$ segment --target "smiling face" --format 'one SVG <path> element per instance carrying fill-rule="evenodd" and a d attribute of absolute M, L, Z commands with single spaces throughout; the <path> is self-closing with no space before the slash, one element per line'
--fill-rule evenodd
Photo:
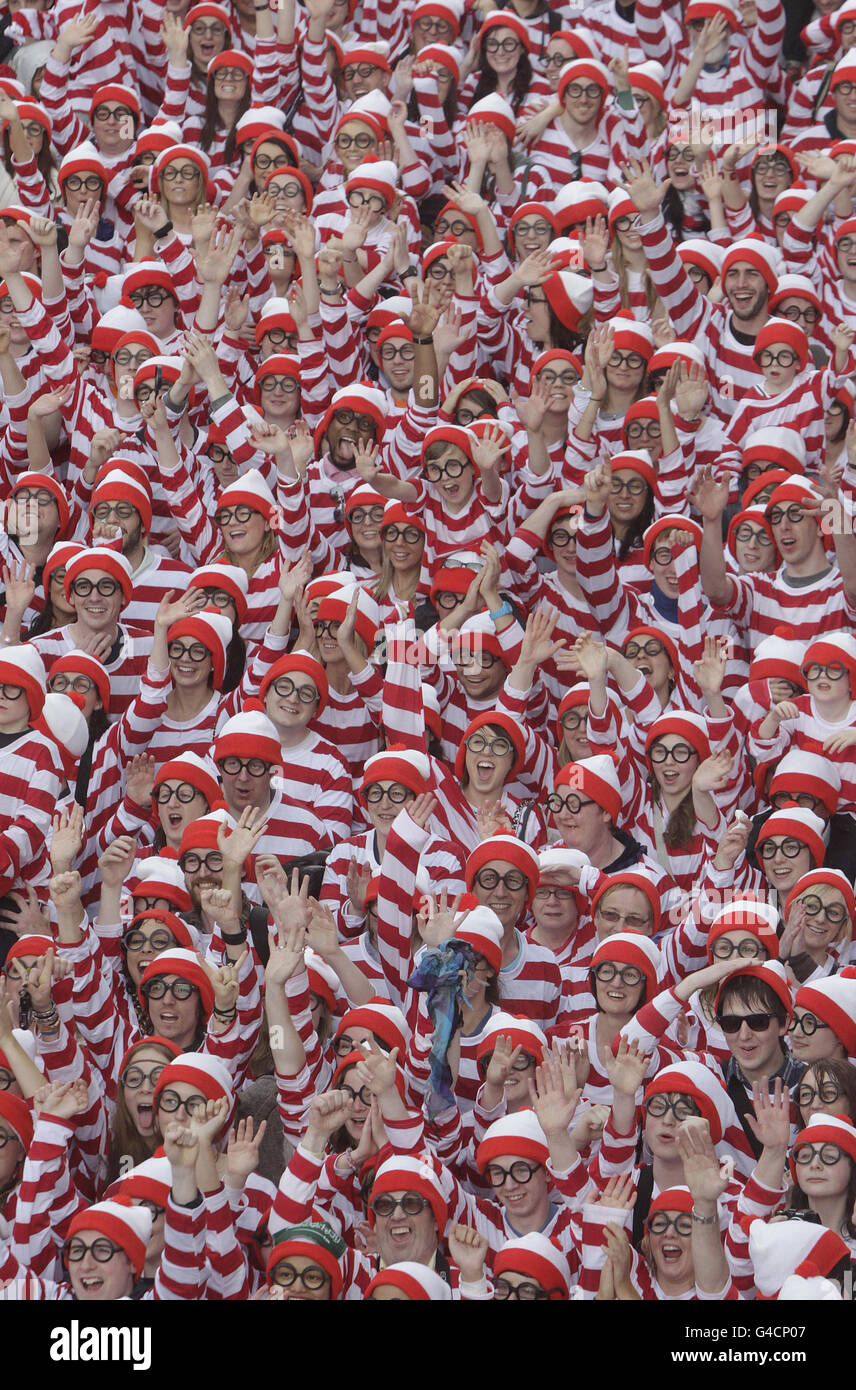
<path fill-rule="evenodd" d="M 88 569 L 75 577 L 75 584 L 79 580 L 89 581 L 93 587 L 88 595 L 77 595 L 72 588 L 69 597 L 69 602 L 75 613 L 76 621 L 81 622 L 92 632 L 105 633 L 115 631 L 124 602 L 121 586 L 114 580 L 115 590 L 111 595 L 101 595 L 95 586 L 106 579 L 113 579 L 100 570 Z"/>
<path fill-rule="evenodd" d="M 489 1167 L 494 1170 L 502 1169 L 507 1175 L 501 1186 L 492 1188 L 493 1196 L 502 1208 L 514 1229 L 521 1232 L 530 1229 L 548 1201 L 548 1178 L 546 1168 L 540 1164 L 534 1166 L 532 1158 L 523 1158 L 519 1155 L 509 1154 L 492 1159 Z M 511 1166 L 523 1162 L 535 1169 L 526 1182 L 518 1182 L 510 1174 Z"/>
<path fill-rule="evenodd" d="M 127 1297 L 133 1288 L 135 1281 L 134 1269 L 129 1258 L 122 1250 L 118 1250 L 107 1262 L 96 1261 L 90 1247 L 82 1260 L 68 1263 L 68 1275 L 76 1299 L 82 1302 L 113 1301 Z M 89 1229 L 78 1231 L 72 1239 L 75 1244 L 80 1242 L 88 1248 L 97 1243 L 108 1246 L 115 1243 L 98 1230 Z"/>
<path fill-rule="evenodd" d="M 225 547 L 235 556 L 248 557 L 254 556 L 260 551 L 266 533 L 271 527 L 261 512 L 251 511 L 248 520 L 238 520 L 235 508 L 230 508 L 231 517 L 221 528 Z"/>
<path fill-rule="evenodd" d="M 491 751 L 491 744 L 506 746 L 511 745 L 506 731 L 495 725 L 484 725 L 467 742 L 465 758 L 465 775 L 463 786 L 471 788 L 481 795 L 498 797 L 509 775 L 515 759 L 513 745 L 508 752 Z M 471 740 L 475 747 L 470 747 Z"/>
<path fill-rule="evenodd" d="M 792 838 L 779 835 L 774 835 L 763 843 L 775 846 L 775 852 L 768 859 L 758 855 L 758 860 L 765 878 L 783 900 L 802 876 L 815 867 L 808 846 L 800 843 Z M 783 846 L 788 849 L 799 844 L 799 851 L 790 859 L 784 852 Z"/>
<path fill-rule="evenodd" d="M 366 788 L 366 792 L 374 796 L 379 788 L 386 794 L 379 800 L 366 801 L 366 808 L 374 829 L 383 836 L 387 835 L 392 824 L 402 807 L 414 799 L 414 793 L 400 783 L 386 779 L 372 784 Z M 397 797 L 402 793 L 406 794 L 404 800 L 391 800 L 388 794 L 392 790 Z"/>
<path fill-rule="evenodd" d="M 579 914 L 576 899 L 572 891 L 573 883 L 570 873 L 563 870 L 554 869 L 541 874 L 533 901 L 532 910 L 537 926 L 543 928 L 556 936 L 568 936 L 576 928 Z"/>
<path fill-rule="evenodd" d="M 564 844 L 588 854 L 590 849 L 601 842 L 605 833 L 611 826 L 611 819 L 609 813 L 595 803 L 585 798 L 578 811 L 569 810 L 566 805 L 553 815 L 553 820 Z M 563 785 L 555 787 L 555 792 L 566 800 L 568 796 L 568 787 Z"/>
<path fill-rule="evenodd" d="M 652 761 L 652 765 L 654 778 L 661 792 L 676 802 L 690 791 L 693 776 L 699 765 L 699 755 L 679 734 L 666 734 L 657 739 L 652 746 L 651 752 L 655 754 L 658 749 L 667 750 L 670 755 L 662 762 Z M 691 756 L 685 761 L 677 761 L 674 755 L 674 749 L 682 756 L 688 748 Z"/>
<path fill-rule="evenodd" d="M 724 291 L 736 320 L 747 321 L 754 319 L 766 306 L 769 296 L 769 288 L 760 271 L 744 262 L 738 262 L 726 271 L 723 283 Z"/>
<path fill-rule="evenodd" d="M 430 1205 L 426 1205 L 418 1215 L 412 1216 L 405 1214 L 399 1206 L 387 1217 L 375 1216 L 375 1231 L 380 1258 L 386 1265 L 406 1261 L 428 1264 L 436 1251 L 438 1234 L 436 1220 Z M 405 1196 L 407 1190 L 398 1190 L 388 1195 L 399 1200 Z"/>
<path fill-rule="evenodd" d="M 184 1050 L 190 1047 L 196 1035 L 203 1016 L 201 1000 L 198 990 L 194 988 L 188 999 L 176 999 L 172 992 L 168 990 L 161 999 L 147 999 L 146 1006 L 156 1033 L 178 1044 Z M 168 984 L 174 984 L 179 977 L 171 974 L 163 977 Z"/>
<path fill-rule="evenodd" d="M 451 443 L 442 442 L 427 449 L 423 461 L 423 468 L 429 490 L 442 501 L 443 505 L 452 513 L 456 514 L 464 509 L 469 502 L 475 489 L 475 472 L 473 464 L 462 449 Z M 451 462 L 452 472 L 447 468 Z"/>
<path fill-rule="evenodd" d="M 648 682 L 655 691 L 666 690 L 674 679 L 674 670 L 667 649 L 656 638 L 640 635 L 639 639 L 633 639 L 625 643 L 624 652 L 625 657 Z"/>
<path fill-rule="evenodd" d="M 805 1007 L 795 1006 L 794 1010 L 793 1027 L 789 1034 L 790 1050 L 799 1061 L 806 1063 L 828 1059 L 846 1060 L 846 1050 L 831 1028 L 823 1023 L 820 1017 Z"/>
<path fill-rule="evenodd" d="M 673 1226 L 661 1236 L 649 1232 L 647 1236 L 651 1255 L 658 1281 L 668 1283 L 669 1287 L 689 1285 L 694 1282 L 694 1268 L 692 1254 L 692 1235 L 679 1235 Z M 672 1220 L 687 1213 L 671 1211 L 665 1214 Z"/>
<path fill-rule="evenodd" d="M 608 889 L 599 899 L 595 911 L 595 923 L 598 940 L 602 941 L 618 932 L 638 931 L 647 936 L 652 936 L 654 921 L 651 905 L 644 891 L 633 886 L 617 885 Z"/>
<path fill-rule="evenodd" d="M 394 573 L 410 574 L 420 566 L 425 543 L 425 536 L 421 532 L 416 540 L 404 534 L 411 529 L 418 530 L 399 524 L 383 532 L 383 554 L 389 561 Z M 390 535 L 390 529 L 397 533 L 394 537 Z"/>
<path fill-rule="evenodd" d="M 740 991 L 745 997 L 741 998 L 734 987 L 726 985 L 720 995 L 717 1010 L 719 1015 L 744 1019 L 753 1014 L 767 1014 L 770 1022 L 756 1032 L 744 1021 L 737 1031 L 725 1034 L 726 1041 L 738 1065 L 747 1077 L 769 1075 L 776 1071 L 781 1063 L 783 1052 L 782 1041 L 787 1030 L 786 1023 L 780 1023 L 771 1010 L 769 996 L 773 993 L 762 986 L 763 993 Z M 738 976 L 737 985 L 742 984 Z"/>
<path fill-rule="evenodd" d="M 283 681 L 283 693 L 278 693 L 273 683 L 269 686 L 265 696 L 265 709 L 268 716 L 278 729 L 291 731 L 305 729 L 318 712 L 318 690 L 311 678 L 299 672 L 293 672 L 286 678 L 294 689 L 289 694 Z M 312 700 L 300 699 L 301 695 L 312 695 Z"/>
<path fill-rule="evenodd" d="M 822 955 L 836 942 L 849 940 L 852 930 L 844 895 L 834 885 L 822 883 L 808 887 L 797 901 L 805 904 L 806 912 L 804 935 L 807 946 L 813 954 Z M 834 919 L 830 922 L 827 912 Z"/>
<path fill-rule="evenodd" d="M 218 21 L 208 18 L 200 18 L 190 26 L 189 37 L 189 45 L 190 55 L 195 66 L 202 72 L 206 72 L 211 61 L 215 56 L 225 50 L 227 36 L 225 26 Z"/>
<path fill-rule="evenodd" d="M 509 931 L 516 926 L 525 908 L 528 894 L 528 884 L 524 877 L 521 888 L 510 888 L 501 879 L 516 872 L 512 865 L 503 860 L 494 860 L 487 863 L 480 869 L 474 882 L 472 890 L 480 905 L 487 906 L 495 912 L 505 931 Z M 494 887 L 487 888 L 479 881 L 492 871 L 501 876 Z"/>

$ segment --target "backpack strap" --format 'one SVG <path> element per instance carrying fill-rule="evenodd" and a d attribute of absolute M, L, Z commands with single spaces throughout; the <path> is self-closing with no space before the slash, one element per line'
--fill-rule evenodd
<path fill-rule="evenodd" d="M 634 1249 L 640 1250 L 646 1222 L 652 1199 L 654 1182 L 653 1163 L 648 1163 L 642 1166 L 636 1190 L 636 1199 L 633 1210 L 633 1218 L 631 1239 Z"/>

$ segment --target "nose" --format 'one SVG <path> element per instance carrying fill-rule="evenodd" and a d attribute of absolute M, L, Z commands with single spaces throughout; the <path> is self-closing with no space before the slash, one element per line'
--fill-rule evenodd
<path fill-rule="evenodd" d="M 752 1031 L 749 1027 L 748 1023 L 744 1020 L 741 1024 L 738 1034 L 739 1041 L 745 1042 L 750 1041 L 752 1037 Z"/>

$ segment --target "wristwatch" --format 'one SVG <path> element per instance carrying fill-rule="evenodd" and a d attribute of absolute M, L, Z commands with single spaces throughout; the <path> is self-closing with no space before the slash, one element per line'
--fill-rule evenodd
<path fill-rule="evenodd" d="M 500 607 L 496 611 L 488 613 L 491 621 L 495 623 L 500 618 L 504 616 L 513 616 L 513 609 L 508 601 L 504 601 Z"/>

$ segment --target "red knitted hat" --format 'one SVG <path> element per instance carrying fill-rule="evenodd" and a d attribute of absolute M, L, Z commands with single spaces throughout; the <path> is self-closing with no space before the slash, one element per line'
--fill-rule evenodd
<path fill-rule="evenodd" d="M 494 726 L 502 730 L 512 742 L 515 756 L 508 774 L 509 781 L 522 764 L 525 754 L 526 740 L 524 731 L 516 720 L 502 711 L 484 711 L 476 716 L 467 727 L 457 751 L 455 763 L 455 775 L 460 780 L 463 775 L 466 755 L 466 740 L 479 729 L 489 726 Z"/>
<path fill-rule="evenodd" d="M 518 39 L 526 52 L 530 52 L 532 48 L 532 42 L 528 27 L 525 23 L 512 9 L 501 9 L 487 15 L 478 33 L 479 47 L 483 48 L 484 40 L 492 30 L 500 27 L 510 29 Z"/>
<path fill-rule="evenodd" d="M 710 757 L 711 753 L 706 722 L 703 717 L 687 711 L 677 711 L 660 716 L 650 727 L 646 739 L 645 749 L 647 755 L 654 742 L 665 735 L 674 734 L 684 739 L 696 752 L 702 761 Z"/>
<path fill-rule="evenodd" d="M 813 887 L 826 886 L 834 888 L 839 891 L 844 899 L 846 909 L 852 923 L 856 923 L 856 895 L 850 881 L 842 871 L 830 867 L 813 869 L 802 876 L 791 890 L 785 903 L 785 915 L 789 912 L 790 908 L 796 900 Z"/>
<path fill-rule="evenodd" d="M 756 937 L 767 950 L 768 958 L 777 960 L 779 956 L 779 941 L 776 928 L 778 916 L 777 911 L 764 902 L 755 901 L 747 897 L 734 901 L 718 911 L 711 922 L 708 933 L 707 950 L 709 960 L 713 960 L 712 946 L 717 939 L 731 931 L 743 931 Z"/>
<path fill-rule="evenodd" d="M 121 586 L 125 607 L 130 601 L 133 590 L 133 583 L 129 564 L 122 555 L 105 547 L 95 547 L 84 549 L 67 562 L 64 583 L 65 597 L 69 599 L 73 581 L 89 570 L 100 572 L 114 579 Z"/>
<path fill-rule="evenodd" d="M 217 71 L 222 68 L 240 67 L 251 83 L 254 70 L 253 60 L 249 55 L 237 49 L 230 48 L 215 56 L 208 65 L 207 75 L 209 82 Z"/>
<path fill-rule="evenodd" d="M 742 967 L 722 981 L 717 991 L 714 1009 L 719 1010 L 721 997 L 724 991 L 737 979 L 746 977 L 760 981 L 771 988 L 783 1005 L 789 1018 L 793 1015 L 793 1000 L 784 967 L 777 961 L 769 960 L 762 963 Z"/>
<path fill-rule="evenodd" d="M 856 1165 L 856 1128 L 848 1118 L 840 1114 L 831 1115 L 815 1113 L 809 1119 L 807 1124 L 796 1136 L 790 1150 L 789 1159 L 789 1167 L 794 1184 L 799 1186 L 798 1167 L 795 1162 L 794 1155 L 796 1149 L 805 1144 L 818 1145 L 833 1144 L 849 1157 L 852 1164 Z"/>
<path fill-rule="evenodd" d="M 364 764 L 360 795 L 363 800 L 366 789 L 374 783 L 388 780 L 403 785 L 418 796 L 429 790 L 433 782 L 430 762 L 426 754 L 394 744 L 368 759 Z"/>
<path fill-rule="evenodd" d="M 652 638 L 661 643 L 669 657 L 673 670 L 676 674 L 679 670 L 679 659 L 677 647 L 671 638 L 663 631 L 655 627 L 647 625 L 639 625 L 630 629 L 621 642 L 622 651 L 632 641 L 646 640 Z"/>
<path fill-rule="evenodd" d="M 538 855 L 530 846 L 510 832 L 499 832 L 484 840 L 467 858 L 465 866 L 465 881 L 468 891 L 472 891 L 477 874 L 486 864 L 495 861 L 509 864 L 520 871 L 527 879 L 527 909 L 531 904 L 540 876 Z"/>
<path fill-rule="evenodd" d="M 280 657 L 268 671 L 262 681 L 260 688 L 260 697 L 263 701 L 273 682 L 282 676 L 300 673 L 310 678 L 317 688 L 319 695 L 318 703 L 312 718 L 317 719 L 326 707 L 329 696 L 329 685 L 325 670 L 321 663 L 309 654 L 301 652 L 292 652 Z"/>
<path fill-rule="evenodd" d="M 190 751 L 168 761 L 158 768 L 154 782 L 155 789 L 167 780 L 179 780 L 195 788 L 206 800 L 210 808 L 221 799 L 221 789 L 214 775 L 197 755 Z"/>
<path fill-rule="evenodd" d="M 4 1121 L 15 1131 L 26 1152 L 32 1143 L 34 1123 L 31 1111 L 25 1100 L 12 1094 L 4 1089 L 0 1094 L 0 1120 Z"/>
<path fill-rule="evenodd" d="M 772 349 L 780 345 L 791 349 L 797 356 L 800 370 L 807 365 L 809 354 L 809 345 L 806 333 L 800 326 L 788 320 L 774 317 L 768 320 L 758 333 L 753 350 L 753 358 L 757 360 L 761 352 Z"/>
<path fill-rule="evenodd" d="M 224 679 L 227 651 L 232 635 L 232 623 L 217 608 L 205 608 L 196 613 L 180 619 L 171 625 L 168 631 L 168 641 L 185 637 L 202 644 L 211 655 L 212 665 L 212 681 L 214 690 L 221 690 Z"/>
<path fill-rule="evenodd" d="M 136 94 L 130 87 L 116 83 L 110 83 L 97 88 L 91 99 L 90 106 L 90 116 L 98 106 L 107 101 L 114 101 L 126 107 L 139 118 L 141 111 L 139 99 Z"/>
<path fill-rule="evenodd" d="M 670 515 L 661 517 L 645 530 L 643 538 L 643 556 L 646 567 L 650 568 L 651 554 L 659 537 L 666 531 L 676 531 L 687 532 L 695 538 L 696 549 L 700 547 L 702 539 L 702 529 L 700 525 L 691 519 L 681 516 Z"/>
<path fill-rule="evenodd" d="M 723 1081 L 709 1068 L 696 1061 L 685 1061 L 662 1068 L 646 1086 L 644 1094 L 645 1103 L 652 1095 L 674 1093 L 692 1098 L 710 1127 L 712 1143 L 718 1144 L 724 1136 L 726 1131 L 736 1120 L 731 1101 Z"/>
<path fill-rule="evenodd" d="M 646 987 L 642 1002 L 648 1002 L 657 994 L 662 958 L 652 939 L 638 932 L 623 931 L 612 934 L 599 943 L 591 959 L 591 971 L 602 963 L 610 962 L 634 966 L 641 970 L 646 982 Z"/>
<path fill-rule="evenodd" d="M 22 488 L 39 489 L 50 492 L 58 508 L 60 525 L 58 535 L 62 533 L 67 527 L 70 513 L 68 499 L 66 492 L 55 476 L 37 472 L 26 472 L 17 476 L 14 481 L 9 496 L 13 498 L 16 491 Z"/>
<path fill-rule="evenodd" d="M 593 915 L 597 905 L 607 892 L 616 888 L 635 888 L 644 894 L 652 909 L 652 936 L 657 936 L 661 925 L 661 903 L 660 892 L 657 886 L 643 870 L 628 868 L 606 875 L 602 875 L 595 891 L 591 896 L 590 907 Z"/>
<path fill-rule="evenodd" d="M 554 788 L 568 787 L 579 793 L 584 798 L 593 800 L 610 815 L 611 821 L 616 822 L 621 812 L 622 796 L 615 760 L 610 754 L 600 753 L 565 765 L 559 772 L 554 781 Z"/>
<path fill-rule="evenodd" d="M 140 981 L 140 993 L 145 994 L 145 986 L 156 977 L 167 975 L 173 975 L 189 982 L 198 989 L 206 1018 L 210 1014 L 214 1006 L 214 990 L 208 975 L 204 969 L 201 960 L 195 951 L 182 948 L 175 948 L 163 952 L 146 966 Z M 164 1083 L 162 1075 L 154 1096 Z M 187 1079 L 182 1076 L 173 1079 Z"/>
<path fill-rule="evenodd" d="M 756 844 L 757 848 L 766 840 L 775 837 L 793 837 L 807 846 L 816 867 L 822 865 L 826 851 L 823 835 L 824 827 L 822 820 L 809 810 L 792 805 L 773 812 L 764 823 L 757 836 Z"/>
<path fill-rule="evenodd" d="M 177 941 L 178 945 L 188 950 L 194 950 L 194 942 L 186 924 L 174 913 L 161 909 L 150 909 L 134 916 L 123 932 L 123 941 L 128 932 L 138 927 L 144 922 L 152 920 L 158 922 L 169 929 Z"/>
<path fill-rule="evenodd" d="M 399 1060 L 404 1057 L 410 1035 L 410 1031 L 403 1013 L 387 999 L 375 996 L 364 1005 L 348 1010 L 339 1021 L 335 1036 L 337 1038 L 347 1032 L 350 1027 L 364 1027 L 390 1051 L 398 1048 Z"/>
<path fill-rule="evenodd" d="M 856 1055 L 856 968 L 847 967 L 838 973 L 799 987 L 796 993 L 795 1005 L 811 1011 L 822 1022 L 826 1023 L 845 1048 L 848 1056 Z"/>
<path fill-rule="evenodd" d="M 77 1213 L 69 1223 L 65 1238 L 69 1240 L 82 1231 L 95 1231 L 113 1241 L 128 1256 L 135 1274 L 139 1279 L 145 1265 L 146 1249 L 151 1230 L 151 1215 L 146 1208 L 135 1207 L 127 1197 L 120 1196 L 96 1203 Z"/>

